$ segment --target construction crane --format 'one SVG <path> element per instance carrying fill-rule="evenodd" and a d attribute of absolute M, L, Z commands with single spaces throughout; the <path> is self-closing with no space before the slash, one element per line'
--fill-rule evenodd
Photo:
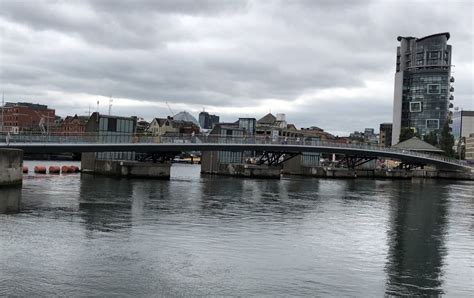
<path fill-rule="evenodd" d="M 171 113 L 171 116 L 174 116 L 175 114 L 171 108 L 167 101 L 165 102 L 168 108 Z"/>

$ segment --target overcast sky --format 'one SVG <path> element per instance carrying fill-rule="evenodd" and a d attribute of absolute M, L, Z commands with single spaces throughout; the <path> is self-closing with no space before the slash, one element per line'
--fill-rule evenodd
<path fill-rule="evenodd" d="M 370 127 L 378 128 L 380 122 L 391 122 L 397 36 L 423 36 L 446 31 L 451 32 L 455 83 L 455 106 L 474 110 L 474 68 L 473 1 L 330 1 L 243 1 L 221 0 L 185 1 L 178 0 L 134 1 L 103 0 L 77 1 L 0 0 L 0 62 L 1 88 L 7 101 L 24 101 L 47 104 L 59 115 L 87 114 L 88 109 L 96 111 L 98 99 L 100 112 L 107 113 L 110 95 L 113 99 L 112 113 L 119 115 L 136 115 L 149 119 L 170 115 L 166 102 L 174 113 L 185 110 L 195 115 L 204 110 L 221 115 L 221 120 L 230 121 L 242 117 L 260 117 L 267 113 L 286 113 L 288 121 L 300 127 L 315 125 L 340 135 Z"/>

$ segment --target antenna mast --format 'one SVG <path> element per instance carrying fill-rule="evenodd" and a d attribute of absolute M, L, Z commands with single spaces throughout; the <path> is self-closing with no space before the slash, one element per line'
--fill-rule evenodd
<path fill-rule="evenodd" d="M 113 101 L 112 97 L 110 95 L 109 100 L 109 107 L 108 114 L 110 117 L 111 113 L 111 112 Z"/>

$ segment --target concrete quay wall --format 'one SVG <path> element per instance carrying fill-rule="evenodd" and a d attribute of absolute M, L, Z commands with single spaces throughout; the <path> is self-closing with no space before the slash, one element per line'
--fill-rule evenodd
<path fill-rule="evenodd" d="M 469 180 L 474 180 L 474 172 L 450 171 L 445 170 L 429 169 L 424 170 L 422 169 L 409 170 L 403 169 L 355 169 L 355 170 L 344 168 L 334 168 L 318 166 L 309 167 L 307 166 L 302 166 L 297 169 L 293 167 L 290 169 L 287 168 L 283 170 L 283 174 L 288 175 L 296 175 L 325 178 L 373 178 L 396 179 L 426 178 L 437 179 L 437 178 L 444 179 Z"/>
<path fill-rule="evenodd" d="M 279 166 L 258 165 L 252 164 L 246 164 L 220 163 L 217 168 L 217 170 L 211 171 L 208 169 L 203 169 L 202 167 L 201 173 L 240 177 L 255 178 L 259 178 L 280 179 L 281 173 L 281 167 Z"/>
<path fill-rule="evenodd" d="M 23 174 L 22 175 L 23 157 L 23 151 L 16 149 L 0 149 L 0 186 L 17 185 L 22 184 L 22 180 Z"/>

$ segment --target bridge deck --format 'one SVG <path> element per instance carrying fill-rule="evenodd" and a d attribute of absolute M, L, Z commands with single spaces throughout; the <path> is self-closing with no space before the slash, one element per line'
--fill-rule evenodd
<path fill-rule="evenodd" d="M 175 142 L 171 143 L 101 143 L 38 143 L 34 142 L 30 143 L 20 143 L 0 144 L 0 148 L 16 148 L 24 150 L 25 153 L 60 153 L 71 152 L 75 153 L 90 152 L 123 152 L 129 151 L 145 153 L 174 152 L 209 151 L 259 151 L 274 152 L 297 153 L 329 153 L 342 154 L 361 157 L 372 157 L 392 159 L 412 163 L 429 164 L 444 168 L 463 170 L 472 170 L 473 168 L 457 160 L 438 155 L 422 153 L 394 148 L 384 148 L 372 146 L 331 143 L 319 143 L 314 145 L 300 144 L 291 144 L 269 143 L 265 144 L 245 143 L 193 143 L 184 141 L 180 143 Z"/>

